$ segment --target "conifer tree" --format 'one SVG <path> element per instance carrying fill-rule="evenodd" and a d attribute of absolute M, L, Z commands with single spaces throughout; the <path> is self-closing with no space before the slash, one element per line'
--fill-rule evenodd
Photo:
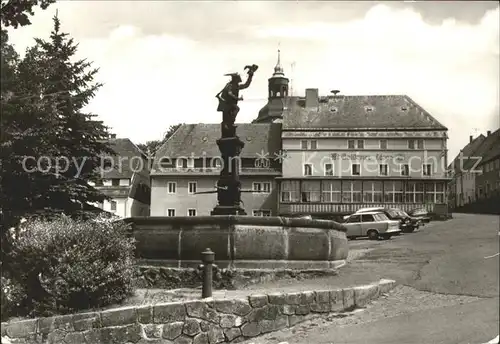
<path fill-rule="evenodd" d="M 107 141 L 109 137 L 108 128 L 95 119 L 95 115 L 84 112 L 84 108 L 94 96 L 101 84 L 93 82 L 98 70 L 92 68 L 92 64 L 85 60 L 76 60 L 77 44 L 65 33 L 61 32 L 59 19 L 55 15 L 53 30 L 48 41 L 37 39 L 35 46 L 29 49 L 22 60 L 11 57 L 11 63 L 4 68 L 14 75 L 14 81 L 8 93 L 2 92 L 2 131 L 1 151 L 2 165 L 0 203 L 2 210 L 2 232 L 16 224 L 20 217 L 42 212 L 46 213 L 63 212 L 69 215 L 74 215 L 96 202 L 101 202 L 106 198 L 100 192 L 88 184 L 89 180 L 98 178 L 101 156 L 114 154 Z M 7 44 L 2 50 L 2 69 L 4 69 L 3 49 L 8 50 Z"/>

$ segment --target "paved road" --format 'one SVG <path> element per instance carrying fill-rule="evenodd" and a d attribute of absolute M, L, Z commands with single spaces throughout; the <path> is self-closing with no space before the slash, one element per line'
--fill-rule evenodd
<path fill-rule="evenodd" d="M 387 241 L 372 242 L 365 240 L 351 241 L 352 260 L 340 273 L 341 284 L 360 284 L 383 278 L 393 278 L 401 285 L 386 296 L 378 300 L 365 309 L 345 318 L 320 318 L 289 329 L 269 334 L 247 343 L 264 344 L 286 343 L 293 344 L 316 343 L 321 344 L 359 344 L 363 343 L 378 344 L 431 344 L 435 343 L 452 344 L 480 344 L 488 342 L 499 334 L 499 258 L 499 220 L 499 216 L 487 216 L 455 214 L 454 219 L 446 222 L 435 222 L 417 232 L 400 236 Z M 324 283 L 326 287 L 337 283 L 333 278 L 314 281 L 315 288 Z"/>

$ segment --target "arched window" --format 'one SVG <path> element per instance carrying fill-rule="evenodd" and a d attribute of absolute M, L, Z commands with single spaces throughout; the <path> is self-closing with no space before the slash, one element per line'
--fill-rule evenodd
<path fill-rule="evenodd" d="M 280 97 L 281 96 L 279 90 L 276 95 L 276 97 Z"/>

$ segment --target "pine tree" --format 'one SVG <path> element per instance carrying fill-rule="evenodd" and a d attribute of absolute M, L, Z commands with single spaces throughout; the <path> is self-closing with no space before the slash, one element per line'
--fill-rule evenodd
<path fill-rule="evenodd" d="M 95 119 L 95 115 L 83 112 L 84 108 L 94 96 L 101 84 L 93 82 L 98 70 L 91 68 L 92 64 L 85 60 L 74 61 L 77 45 L 67 34 L 61 32 L 59 19 L 55 16 L 54 27 L 48 41 L 36 39 L 36 45 L 28 50 L 26 56 L 14 66 L 15 82 L 10 93 L 4 96 L 2 89 L 2 126 L 4 130 L 1 144 L 2 152 L 2 171 L 0 205 L 3 211 L 2 234 L 23 216 L 41 212 L 46 213 L 63 212 L 69 215 L 74 215 L 96 202 L 102 202 L 106 197 L 87 182 L 98 177 L 102 156 L 115 154 L 106 141 L 109 137 L 108 128 Z M 57 171 L 57 161 L 61 167 Z"/>

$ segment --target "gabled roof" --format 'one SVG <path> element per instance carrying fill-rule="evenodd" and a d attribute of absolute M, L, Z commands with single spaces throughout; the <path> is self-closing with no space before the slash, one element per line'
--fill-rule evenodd
<path fill-rule="evenodd" d="M 284 111 L 283 130 L 320 130 L 379 129 L 393 129 L 448 130 L 425 110 L 406 95 L 380 95 L 358 96 L 338 96 L 320 97 L 319 107 L 309 108 L 304 107 L 305 100 L 303 98 Z"/>
<path fill-rule="evenodd" d="M 485 140 L 485 136 L 482 134 L 475 138 L 462 148 L 461 152 L 453 159 L 452 163 L 453 169 L 455 173 L 460 173 L 460 156 L 462 156 L 463 163 L 462 166 L 465 170 L 473 167 L 474 164 L 476 164 L 476 159 L 474 159 L 475 153 L 479 148 Z"/>
<path fill-rule="evenodd" d="M 180 157 L 208 158 L 213 157 L 220 156 L 220 152 L 216 142 L 221 136 L 221 124 L 184 124 L 178 128 L 176 132 L 158 149 L 154 159 L 153 170 L 158 166 L 158 161 L 162 158 L 167 158 L 174 159 Z M 270 158 L 274 157 L 274 153 L 281 149 L 281 124 L 265 123 L 260 124 L 250 123 L 237 124 L 236 134 L 245 145 L 240 155 L 241 158 L 259 158 L 258 154 L 267 153 Z"/>
<path fill-rule="evenodd" d="M 475 155 L 481 157 L 481 161 L 480 165 L 487 163 L 496 158 L 500 155 L 500 129 L 497 129 L 496 131 L 487 136 L 481 145 L 475 153 Z"/>
<path fill-rule="evenodd" d="M 109 140 L 110 145 L 117 155 L 109 158 L 113 161 L 114 169 L 110 171 L 105 170 L 103 174 L 103 179 L 112 179 L 119 178 L 123 179 L 132 178 L 134 172 L 148 173 L 147 157 L 145 155 L 129 138 L 114 138 Z M 139 158 L 143 160 L 143 163 L 140 162 Z"/>

